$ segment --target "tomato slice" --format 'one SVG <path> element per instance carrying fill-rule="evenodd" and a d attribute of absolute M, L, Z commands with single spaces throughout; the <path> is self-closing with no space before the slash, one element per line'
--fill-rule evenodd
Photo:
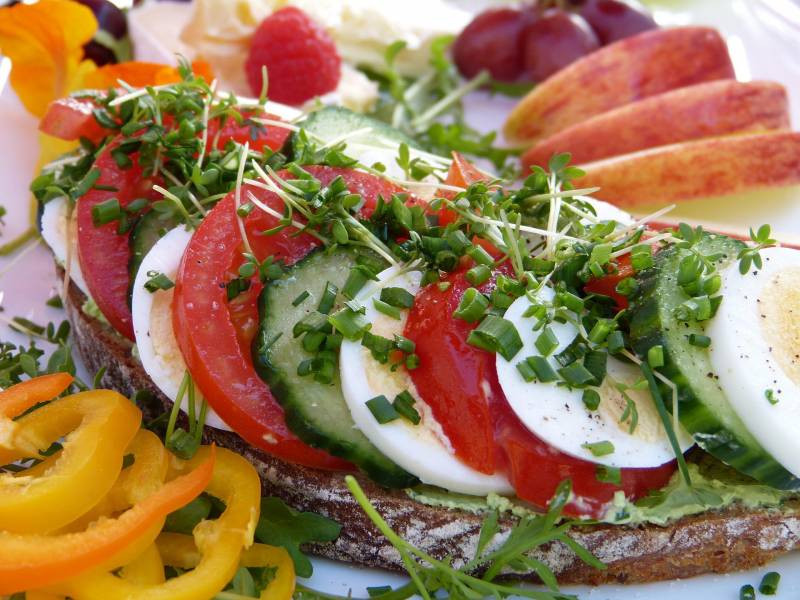
<path fill-rule="evenodd" d="M 618 311 L 628 308 L 628 298 L 616 292 L 616 287 L 622 280 L 635 275 L 635 272 L 631 264 L 630 254 L 625 254 L 617 259 L 615 272 L 609 273 L 602 277 L 590 279 L 584 286 L 585 293 L 593 293 L 611 297 L 616 303 Z"/>
<path fill-rule="evenodd" d="M 410 372 L 419 393 L 429 404 L 460 457 L 479 455 L 485 461 L 491 454 L 490 445 L 495 447 L 494 464 L 505 468 L 518 496 L 540 507 L 545 507 L 562 480 L 570 478 L 575 496 L 565 509 L 566 514 L 598 518 L 604 515 L 617 490 L 622 489 L 629 498 L 635 499 L 666 484 L 675 470 L 674 463 L 651 469 L 621 469 L 621 486 L 597 481 L 595 464 L 565 455 L 539 439 L 524 426 L 508 404 L 497 379 L 494 354 L 476 348 L 466 343 L 467 335 L 476 326 L 453 317 L 452 313 L 469 285 L 463 268 L 447 276 L 450 288 L 442 292 L 433 284 L 419 294 L 409 316 L 406 335 L 415 340 L 421 360 L 418 368 Z M 479 289 L 488 293 L 493 284 L 489 282 Z"/>
<path fill-rule="evenodd" d="M 100 176 L 95 186 L 109 186 L 112 190 L 92 189 L 79 199 L 77 205 L 78 233 L 78 251 L 81 268 L 92 296 L 101 311 L 115 330 L 129 339 L 134 340 L 128 296 L 130 278 L 128 266 L 131 256 L 129 244 L 130 233 L 118 234 L 116 221 L 96 228 L 92 220 L 92 208 L 96 205 L 115 197 L 123 208 L 136 198 L 144 198 L 154 202 L 162 197 L 151 189 L 153 185 L 161 182 L 160 177 L 149 177 L 138 164 L 138 152 L 130 156 L 133 165 L 125 169 L 120 168 L 110 154 L 119 144 L 121 138 L 116 138 L 101 152 L 95 162 L 94 167 L 100 170 Z M 231 139 L 243 143 L 248 140 L 258 150 L 268 147 L 276 150 L 282 146 L 288 134 L 288 130 L 276 127 L 264 128 L 251 126 L 247 122 L 238 124 L 230 118 L 220 130 L 218 121 L 209 122 L 210 141 L 216 140 L 220 148 Z"/>
<path fill-rule="evenodd" d="M 435 284 L 424 288 L 417 296 L 406 321 L 404 335 L 415 342 L 420 365 L 409 373 L 422 398 L 430 407 L 451 443 L 457 457 L 465 463 L 480 472 L 490 474 L 497 470 L 500 457 L 494 439 L 492 420 L 485 382 L 496 378 L 494 363 L 486 361 L 483 356 L 472 351 L 465 341 L 473 325 L 452 317 L 465 291 L 470 285 L 464 276 L 467 267 L 462 267 L 443 280 L 451 284 L 444 293 Z"/>
<path fill-rule="evenodd" d="M 123 208 L 136 198 L 144 198 L 153 201 L 161 197 L 151 188 L 161 180 L 147 176 L 138 162 L 138 152 L 131 155 L 132 165 L 126 169 L 119 168 L 110 153 L 119 145 L 116 140 L 103 150 L 96 159 L 94 166 L 101 173 L 94 187 L 79 199 L 76 206 L 77 220 L 78 255 L 82 271 L 91 295 L 100 310 L 114 329 L 129 339 L 134 340 L 131 313 L 128 304 L 129 273 L 128 266 L 130 259 L 129 233 L 117 234 L 118 222 L 113 222 L 96 227 L 92 218 L 92 207 L 115 197 Z M 107 186 L 112 189 L 96 189 L 98 185 Z"/>
<path fill-rule="evenodd" d="M 349 464 L 303 444 L 286 426 L 282 408 L 254 369 L 250 352 L 250 344 L 258 323 L 257 298 L 261 285 L 255 280 L 249 290 L 232 301 L 227 301 L 225 284 L 236 275 L 243 248 L 234 207 L 234 197 L 231 193 L 211 211 L 194 234 L 181 263 L 173 300 L 173 325 L 180 348 L 195 382 L 215 411 L 249 443 L 281 458 L 308 466 L 329 469 L 347 469 Z M 273 255 L 291 265 L 320 244 L 308 233 L 293 237 L 291 229 L 267 237 L 262 232 L 277 225 L 277 219 L 261 210 L 254 210 L 245 220 L 245 228 L 254 253 L 261 260 Z M 351 192 L 361 194 L 366 201 L 361 215 L 367 216 L 373 210 L 378 194 L 387 197 L 402 190 L 379 178 L 354 170 L 310 165 L 305 169 L 326 185 L 339 175 L 344 178 Z M 284 210 L 283 201 L 276 195 L 258 188 L 244 187 L 244 199 L 251 190 L 262 202 L 279 212 Z"/>

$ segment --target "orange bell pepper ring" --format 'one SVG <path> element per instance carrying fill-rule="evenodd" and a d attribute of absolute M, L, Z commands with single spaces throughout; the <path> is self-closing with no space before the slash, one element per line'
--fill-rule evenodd
<path fill-rule="evenodd" d="M 293 561 L 288 553 L 284 548 L 257 543 L 243 551 L 240 558 L 240 567 L 275 567 L 277 570 L 274 577 L 260 595 L 262 599 L 277 600 L 288 600 L 292 598 L 294 592 L 296 580 Z M 201 555 L 191 536 L 163 531 L 155 541 L 165 565 L 185 569 L 195 568 L 201 560 Z"/>
<path fill-rule="evenodd" d="M 207 488 L 207 492 L 223 501 L 227 508 L 217 520 L 200 522 L 193 531 L 194 541 L 201 555 L 195 568 L 160 585 L 138 586 L 108 572 L 100 573 L 94 571 L 71 579 L 53 588 L 57 591 L 84 600 L 129 600 L 137 598 L 152 600 L 195 600 L 199 598 L 210 598 L 222 590 L 233 577 L 239 565 L 242 549 L 252 545 L 255 527 L 259 516 L 260 484 L 257 472 L 244 458 L 228 450 L 220 449 L 212 478 Z M 185 463 L 190 466 L 204 460 L 210 452 L 209 447 L 202 447 L 194 458 Z"/>
<path fill-rule="evenodd" d="M 41 533 L 53 531 L 68 524 L 87 512 L 107 494 L 119 476 L 127 446 L 139 430 L 141 413 L 128 399 L 112 391 L 97 390 L 80 393 L 52 402 L 25 415 L 14 422 L 15 430 L 11 436 L 12 445 L 18 448 L 32 444 L 38 448 L 46 448 L 54 441 L 64 436 L 62 451 L 43 472 L 39 469 L 27 477 L 25 473 L 0 475 L 0 529 L 8 532 L 25 533 Z M 24 444 L 16 444 L 17 439 L 24 439 Z M 30 453 L 22 449 L 16 455 Z"/>
<path fill-rule="evenodd" d="M 115 518 L 100 519 L 84 531 L 56 535 L 0 533 L 0 594 L 10 594 L 26 590 L 45 587 L 80 575 L 96 568 L 116 568 L 113 561 L 136 547 L 137 552 L 116 566 L 122 566 L 143 552 L 155 539 L 167 515 L 187 504 L 207 487 L 215 471 L 215 449 L 213 445 L 193 462 L 193 470 L 163 485 L 160 489 Z M 59 588 L 48 591 L 63 592 Z"/>
<path fill-rule="evenodd" d="M 14 385 L 0 392 L 0 416 L 11 418 L 17 417 L 25 411 L 38 403 L 53 399 L 67 389 L 74 379 L 69 373 L 60 372 L 53 374 L 36 377 Z"/>

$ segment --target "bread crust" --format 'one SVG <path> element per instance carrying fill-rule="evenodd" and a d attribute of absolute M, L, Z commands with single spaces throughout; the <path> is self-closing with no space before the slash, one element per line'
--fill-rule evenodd
<path fill-rule="evenodd" d="M 599 525 L 572 528 L 570 535 L 607 565 L 606 570 L 597 570 L 583 563 L 563 544 L 556 542 L 540 547 L 532 556 L 550 565 L 561 583 L 599 584 L 608 583 L 634 583 L 690 577 L 706 573 L 723 573 L 756 567 L 800 546 L 800 506 L 782 510 L 751 510 L 735 507 L 678 519 L 667 526 L 646 525 L 642 526 Z M 322 557 L 403 572 L 399 555 L 368 519 L 347 490 L 341 473 L 322 471 L 284 462 L 251 446 L 234 433 L 205 428 L 204 440 L 239 452 L 255 466 L 261 476 L 264 495 L 276 495 L 298 510 L 314 511 L 334 519 L 342 525 L 342 535 L 333 543 L 310 545 L 307 550 Z M 456 568 L 473 558 L 483 517 L 464 511 L 427 506 L 409 498 L 404 492 L 381 489 L 365 477 L 357 476 L 369 498 L 395 531 L 436 558 L 450 557 Z M 90 373 L 106 367 L 101 384 L 130 397 L 138 390 L 149 390 L 158 401 L 151 406 L 142 406 L 146 419 L 152 419 L 171 407 L 171 403 L 153 384 L 131 352 L 133 345 L 81 310 L 86 297 L 72 284 L 65 305 L 72 326 L 75 345 Z M 513 525 L 513 519 L 503 517 L 498 542 L 506 536 Z M 522 574 L 522 579 L 537 580 L 533 574 Z"/>

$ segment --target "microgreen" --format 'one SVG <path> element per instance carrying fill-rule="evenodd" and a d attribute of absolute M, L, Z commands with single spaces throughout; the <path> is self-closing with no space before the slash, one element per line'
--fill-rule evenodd
<path fill-rule="evenodd" d="M 759 270 L 763 268 L 763 262 L 760 254 L 760 250 L 776 244 L 776 240 L 771 238 L 771 226 L 764 224 L 755 231 L 751 228 L 749 232 L 751 240 L 753 245 L 741 250 L 736 258 L 739 260 L 739 270 L 742 275 L 747 274 L 753 265 Z"/>

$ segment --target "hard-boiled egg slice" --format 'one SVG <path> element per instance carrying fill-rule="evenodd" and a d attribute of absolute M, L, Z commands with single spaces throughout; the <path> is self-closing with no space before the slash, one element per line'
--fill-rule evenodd
<path fill-rule="evenodd" d="M 760 251 L 764 267 L 760 270 L 753 269 L 746 275 L 740 274 L 738 261 L 734 261 L 721 273 L 723 280 L 721 291 L 723 298 L 717 313 L 706 328 L 707 335 L 711 338 L 710 355 L 713 373 L 734 410 L 758 442 L 789 471 L 800 476 L 800 437 L 797 432 L 800 421 L 800 251 L 784 248 L 770 248 Z"/>
<path fill-rule="evenodd" d="M 171 308 L 173 289 L 150 292 L 143 286 L 154 273 L 161 273 L 174 282 L 180 262 L 193 233 L 179 226 L 162 237 L 147 254 L 142 262 L 134 282 L 132 296 L 132 321 L 140 359 L 144 369 L 159 389 L 174 403 L 187 368 L 173 332 Z M 219 429 L 231 430 L 209 406 L 205 424 Z M 188 396 L 184 396 L 180 409 L 188 415 Z"/>
<path fill-rule="evenodd" d="M 532 303 L 524 296 L 515 301 L 506 312 L 505 318 L 515 326 L 524 344 L 523 349 L 509 362 L 498 354 L 496 360 L 499 381 L 510 405 L 526 427 L 539 438 L 562 452 L 581 459 L 614 467 L 638 468 L 655 467 L 673 460 L 675 456 L 657 411 L 647 390 L 631 389 L 642 377 L 637 367 L 608 356 L 607 376 L 602 385 L 595 389 L 601 398 L 598 410 L 588 410 L 583 401 L 583 390 L 569 388 L 556 382 L 525 382 L 516 365 L 529 356 L 543 356 L 534 343 L 542 332 L 533 330 L 537 318 L 523 316 Z M 570 323 L 551 322 L 549 326 L 558 340 L 558 345 L 547 358 L 554 371 L 561 367 L 553 357 L 566 348 L 579 333 L 577 327 Z M 597 457 L 587 445 L 610 441 L 614 452 Z M 629 400 L 636 406 L 637 422 L 631 433 L 630 415 L 622 421 Z M 543 287 L 536 297 L 542 302 L 551 302 L 554 294 L 551 288 Z M 681 429 L 678 434 L 684 451 L 692 445 L 691 437 Z"/>
<path fill-rule="evenodd" d="M 70 264 L 69 274 L 71 279 L 86 296 L 90 297 L 87 285 L 83 276 L 78 258 L 77 243 L 77 225 L 75 217 L 69 214 L 69 206 L 66 197 L 57 197 L 47 202 L 44 206 L 41 221 L 41 229 L 43 238 L 53 252 L 56 259 L 61 266 L 66 267 L 68 254 L 69 254 Z"/>
<path fill-rule="evenodd" d="M 341 346 L 340 370 L 343 393 L 355 423 L 373 444 L 390 459 L 427 484 L 439 486 L 454 492 L 478 495 L 493 493 L 514 493 L 506 478 L 500 474 L 486 475 L 467 466 L 456 457 L 448 440 L 429 408 L 420 398 L 409 375 L 402 369 L 391 371 L 389 365 L 380 364 L 358 341 L 344 341 Z M 358 301 L 366 307 L 366 316 L 372 324 L 371 332 L 391 339 L 394 334 L 402 334 L 406 315 L 398 321 L 375 310 L 372 300 L 385 286 L 402 287 L 414 295 L 419 290 L 421 275 L 418 271 L 402 274 L 394 267 L 380 273 L 378 282 L 371 283 L 359 294 Z M 390 401 L 406 389 L 416 400 L 415 407 L 422 417 L 418 426 L 402 419 L 383 424 L 378 423 L 365 402 L 382 394 Z"/>

